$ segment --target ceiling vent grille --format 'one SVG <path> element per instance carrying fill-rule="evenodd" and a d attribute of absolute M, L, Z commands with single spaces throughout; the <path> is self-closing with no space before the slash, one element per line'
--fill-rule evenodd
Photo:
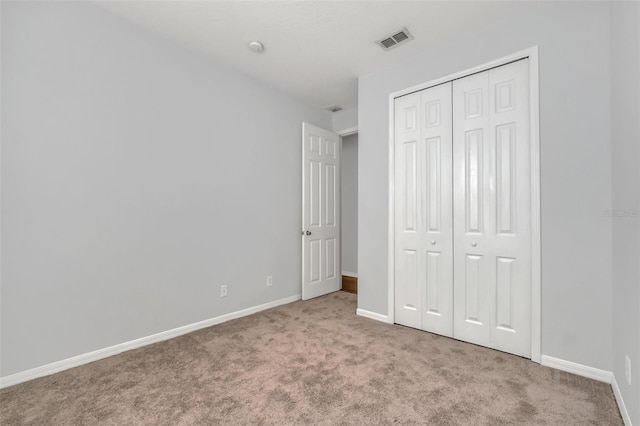
<path fill-rule="evenodd" d="M 325 107 L 325 109 L 333 113 L 336 112 L 341 111 L 344 109 L 338 105 L 334 105 L 336 104 Z"/>
<path fill-rule="evenodd" d="M 403 27 L 399 30 L 381 39 L 376 41 L 385 51 L 400 44 L 402 44 L 413 39 L 413 37 L 407 29 Z"/>

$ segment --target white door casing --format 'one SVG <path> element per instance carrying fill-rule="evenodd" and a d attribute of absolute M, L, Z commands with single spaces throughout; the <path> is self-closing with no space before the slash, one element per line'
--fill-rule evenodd
<path fill-rule="evenodd" d="M 335 133 L 303 122 L 302 147 L 303 175 L 302 238 L 303 253 L 302 258 L 302 299 L 305 300 L 340 290 L 341 286 L 340 197 L 340 137 Z"/>
<path fill-rule="evenodd" d="M 395 321 L 401 324 L 452 337 L 453 331 L 453 253 L 451 176 L 452 172 L 452 148 L 451 83 L 449 82 L 395 100 L 395 162 L 395 257 L 396 261 L 395 278 Z"/>
<path fill-rule="evenodd" d="M 531 357 L 531 205 L 528 59 L 516 62 L 453 81 L 453 106 L 454 254 L 454 338 L 527 357 Z"/>

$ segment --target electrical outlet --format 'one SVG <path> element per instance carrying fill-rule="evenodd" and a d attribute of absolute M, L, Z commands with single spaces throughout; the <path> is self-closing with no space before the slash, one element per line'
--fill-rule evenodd
<path fill-rule="evenodd" d="M 625 374 L 627 382 L 630 387 L 631 384 L 631 363 L 630 359 L 628 355 L 626 355 L 625 358 Z"/>
<path fill-rule="evenodd" d="M 269 287 L 273 286 L 273 277 L 271 276 L 267 276 L 267 287 Z"/>
<path fill-rule="evenodd" d="M 227 285 L 221 285 L 220 290 L 220 297 L 227 297 L 228 293 L 228 290 Z"/>

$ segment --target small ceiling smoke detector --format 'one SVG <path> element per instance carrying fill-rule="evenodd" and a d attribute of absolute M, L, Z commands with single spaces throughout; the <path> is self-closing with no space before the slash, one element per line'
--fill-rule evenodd
<path fill-rule="evenodd" d="M 341 111 L 344 109 L 338 105 L 334 105 L 336 104 L 325 107 L 325 109 L 333 113 L 336 112 Z"/>
<path fill-rule="evenodd" d="M 385 51 L 400 44 L 406 43 L 414 38 L 405 27 L 391 34 L 376 41 L 377 44 L 381 46 Z"/>
<path fill-rule="evenodd" d="M 257 53 L 260 53 L 264 51 L 264 46 L 261 42 L 257 41 L 252 41 L 248 43 L 248 45 L 250 50 Z"/>

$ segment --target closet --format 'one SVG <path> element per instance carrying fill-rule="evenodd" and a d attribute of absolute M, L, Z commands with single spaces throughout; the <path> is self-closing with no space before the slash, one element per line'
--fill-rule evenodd
<path fill-rule="evenodd" d="M 395 322 L 401 324 L 526 357 L 531 357 L 531 169 L 529 91 L 529 62 L 527 58 L 396 98 L 394 102 L 394 280 Z"/>

